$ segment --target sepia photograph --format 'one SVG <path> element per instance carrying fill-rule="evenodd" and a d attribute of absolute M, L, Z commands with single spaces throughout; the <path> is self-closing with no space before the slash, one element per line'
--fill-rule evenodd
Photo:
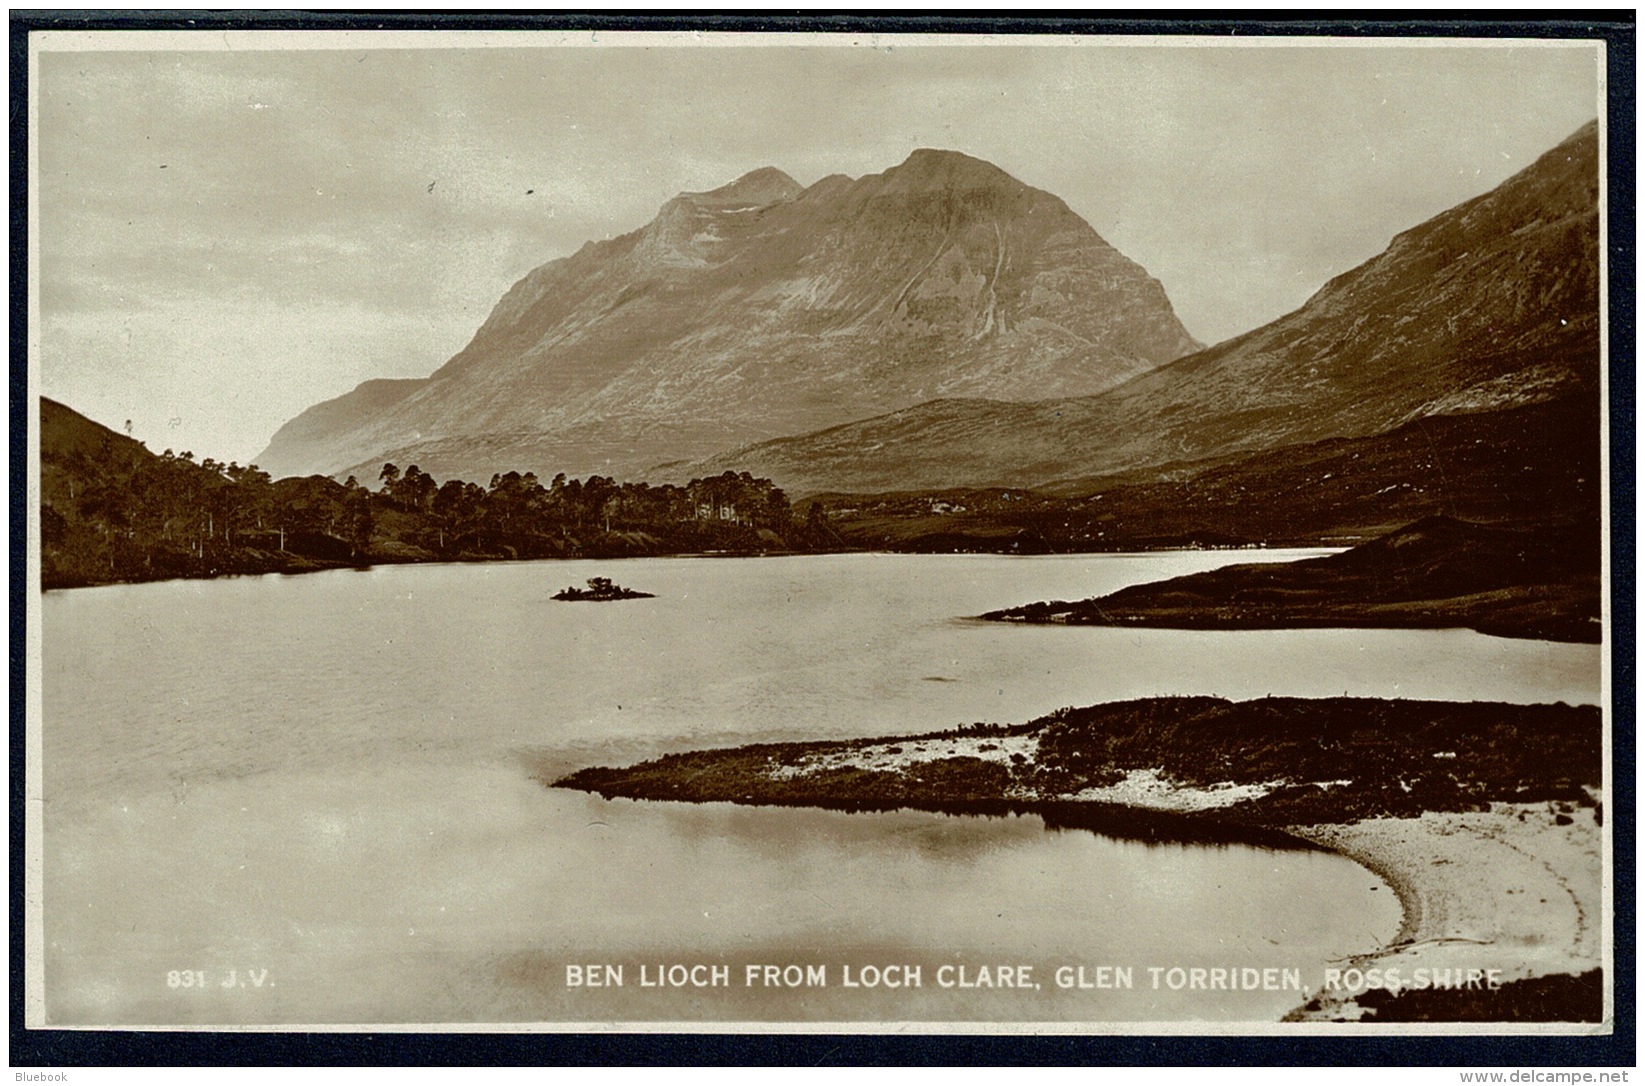
<path fill-rule="evenodd" d="M 321 30 L 46 30 L 28 34 L 28 671 L 24 1010 L 31 1029 L 1378 1036 L 1411 1031 L 1608 1036 L 1616 1025 L 1607 253 L 1607 41 L 1597 38 Z"/>

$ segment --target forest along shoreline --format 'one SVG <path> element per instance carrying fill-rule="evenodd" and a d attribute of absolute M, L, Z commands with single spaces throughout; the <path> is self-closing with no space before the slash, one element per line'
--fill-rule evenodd
<path fill-rule="evenodd" d="M 1096 533 L 1074 529 L 1112 511 L 1117 502 L 1054 498 L 1027 491 L 949 495 L 973 513 L 914 516 L 951 505 L 932 496 L 902 495 L 888 513 L 880 500 L 816 494 L 795 504 L 771 480 L 729 471 L 677 485 L 557 476 L 545 483 L 530 473 L 496 473 L 486 486 L 384 463 L 374 483 L 315 476 L 274 480 L 255 466 L 195 459 L 189 450 L 156 452 L 49 399 L 40 399 L 40 565 L 42 589 L 237 575 L 288 574 L 384 564 L 717 555 L 740 557 L 882 549 L 1016 554 L 1141 552 L 1188 547 L 1253 545 L 1252 540 L 1199 531 L 1162 535 L 1144 517 L 1129 534 L 1114 523 Z M 1496 527 L 1432 516 L 1392 530 L 1329 559 L 1219 571 L 1126 589 L 1097 601 L 1032 603 L 985 617 L 1010 621 L 1229 628 L 1311 625 L 1395 627 L 1469 626 L 1493 634 L 1591 642 L 1600 637 L 1598 533 L 1566 517 L 1531 526 L 1495 517 Z M 964 531 L 891 538 L 878 529 L 981 516 L 996 506 L 1033 507 L 1033 527 L 977 522 Z M 1333 520 L 1301 532 L 1277 519 L 1263 537 L 1272 545 L 1339 545 Z"/>
<path fill-rule="evenodd" d="M 1602 717 L 1598 707 L 1340 698 L 1267 698 L 1243 702 L 1172 696 L 1067 708 L 1020 725 L 976 724 L 949 731 L 902 737 L 758 745 L 675 754 L 623 768 L 593 767 L 547 783 L 616 798 L 817 807 L 853 811 L 911 808 L 954 814 L 1035 813 L 1050 825 L 1143 840 L 1235 842 L 1271 847 L 1321 847 L 1336 851 L 1379 874 L 1399 894 L 1405 921 L 1392 944 L 1344 964 L 1344 986 L 1292 1011 L 1288 1021 L 1599 1021 L 1602 1016 Z M 1410 982 L 1418 970 L 1495 971 L 1496 988 L 1377 988 L 1347 983 L 1393 969 Z"/>
<path fill-rule="evenodd" d="M 196 458 L 190 450 L 154 452 L 128 435 L 119 434 L 48 398 L 40 399 L 40 498 L 41 588 L 48 589 L 188 578 L 304 572 L 400 563 L 677 556 L 718 552 L 746 556 L 839 549 L 840 541 L 816 515 L 797 515 L 784 492 L 767 479 L 729 471 L 677 485 L 557 476 L 545 482 L 530 473 L 499 472 L 484 486 L 458 479 L 437 480 L 414 465 L 384 464 L 375 480 L 337 480 L 321 475 L 275 480 L 256 467 Z"/>

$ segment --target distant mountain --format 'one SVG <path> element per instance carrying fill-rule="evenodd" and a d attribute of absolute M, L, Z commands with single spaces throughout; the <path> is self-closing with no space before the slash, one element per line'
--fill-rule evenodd
<path fill-rule="evenodd" d="M 699 458 L 734 445 L 819 429 L 950 395 L 1016 400 L 1095 393 L 1199 348 L 1176 317 L 1162 287 L 1059 200 L 980 160 L 952 151 L 919 150 L 894 169 L 855 180 L 836 174 L 805 189 L 778 169 L 760 169 L 716 190 L 677 196 L 646 227 L 541 266 L 512 287 L 467 346 L 428 379 L 367 382 L 343 397 L 314 406 L 282 427 L 257 462 L 276 474 L 356 471 L 373 480 L 385 459 L 434 473 L 484 479 L 496 470 L 639 475 L 660 462 Z"/>
<path fill-rule="evenodd" d="M 1100 394 L 1019 404 L 948 398 L 803 436 L 759 444 L 693 464 L 698 475 L 734 468 L 772 477 L 791 492 L 920 490 L 962 486 L 1022 486 L 1269 450 L 1292 444 L 1380 433 L 1426 416 L 1502 410 L 1574 395 L 1597 400 L 1600 364 L 1597 125 L 1591 123 L 1502 185 L 1397 236 L 1384 253 L 1327 283 L 1303 307 L 1261 328 L 1171 363 Z"/>

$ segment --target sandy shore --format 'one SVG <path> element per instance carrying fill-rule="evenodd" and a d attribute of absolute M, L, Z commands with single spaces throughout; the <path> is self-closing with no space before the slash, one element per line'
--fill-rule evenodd
<path fill-rule="evenodd" d="M 1504 982 L 1560 974 L 1578 974 L 1602 965 L 1602 831 L 1595 808 L 1574 808 L 1567 804 L 1498 804 L 1483 812 L 1425 814 L 1419 818 L 1376 818 L 1354 823 L 1291 828 L 1294 833 L 1345 854 L 1383 877 L 1398 893 L 1406 916 L 1396 940 L 1381 952 L 1342 963 L 1345 969 L 1397 968 L 1407 977 L 1419 969 L 1497 969 Z M 1357 1019 L 1361 1009 L 1352 996 L 1337 996 L 1294 1016 L 1300 1020 Z"/>

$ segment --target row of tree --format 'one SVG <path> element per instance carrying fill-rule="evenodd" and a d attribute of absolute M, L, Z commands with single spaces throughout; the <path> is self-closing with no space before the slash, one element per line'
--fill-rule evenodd
<path fill-rule="evenodd" d="M 321 476 L 273 480 L 259 468 L 166 451 L 158 455 L 111 433 L 102 441 L 63 449 L 43 440 L 41 516 L 43 582 L 46 587 L 241 572 L 291 571 L 370 562 L 652 555 L 703 552 L 754 553 L 822 549 L 839 544 L 820 517 L 797 519 L 784 493 L 769 480 L 732 472 L 678 486 L 620 482 L 597 475 L 582 481 L 557 474 L 546 486 L 531 473 L 497 473 L 485 486 L 459 479 L 438 480 L 414 466 L 383 465 L 375 491 L 352 477 L 343 483 Z"/>

